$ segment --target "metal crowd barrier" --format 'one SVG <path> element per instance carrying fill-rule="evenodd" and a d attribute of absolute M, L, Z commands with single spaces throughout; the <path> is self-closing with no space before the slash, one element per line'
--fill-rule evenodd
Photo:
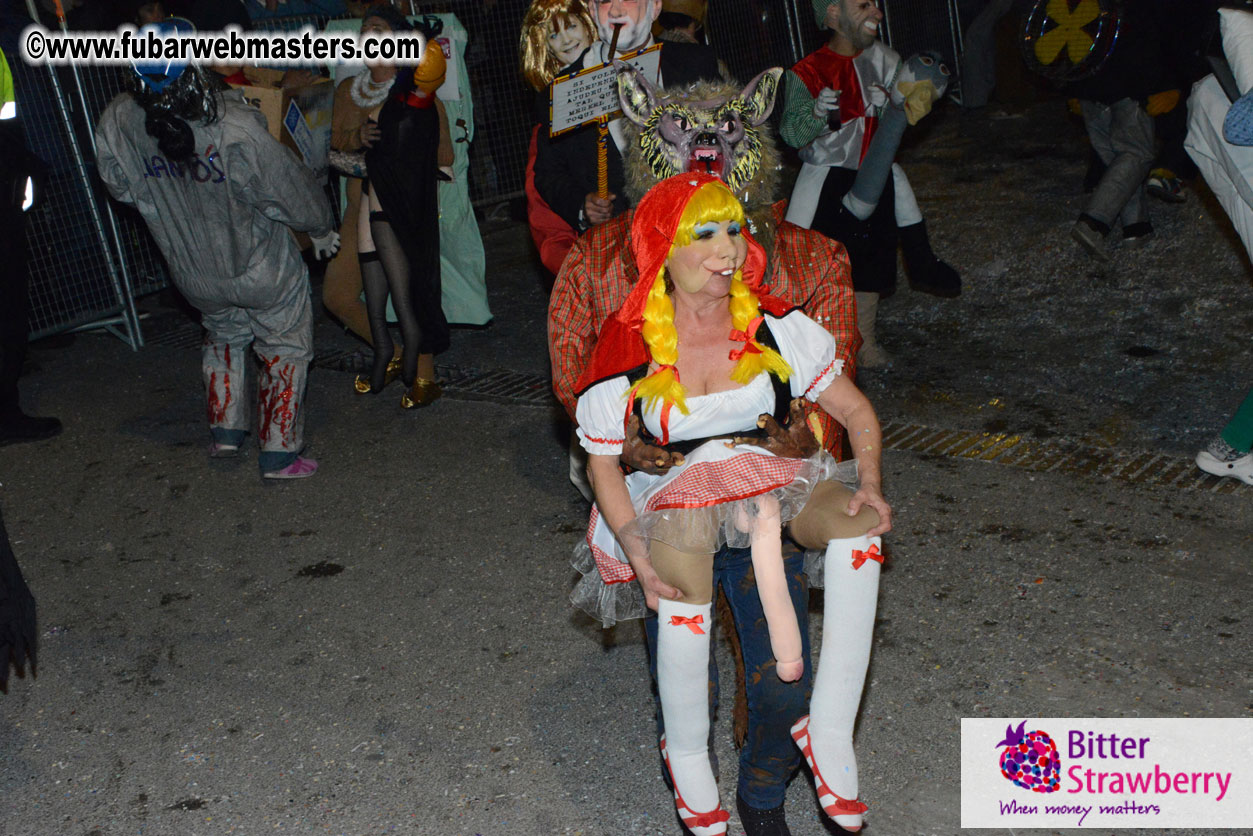
<path fill-rule="evenodd" d="M 31 150 L 47 164 L 47 178 L 40 201 L 27 220 L 31 298 L 30 333 L 35 338 L 80 328 L 105 327 L 136 349 L 143 344 L 132 301 L 136 293 L 165 286 L 164 266 L 139 218 L 122 216 L 114 211 L 95 172 L 92 134 L 97 116 L 121 87 L 121 75 L 115 68 L 70 68 L 32 67 L 19 60 L 12 63 L 19 105 Z"/>
<path fill-rule="evenodd" d="M 789 67 L 808 52 L 803 45 L 816 39 L 806 41 L 798 27 L 798 14 L 803 13 L 813 27 L 809 0 L 787 0 L 783 2 L 765 2 L 761 0 L 716 0 L 710 3 L 706 25 L 708 41 L 726 65 L 732 77 L 746 83 L 763 70 L 773 66 Z"/>

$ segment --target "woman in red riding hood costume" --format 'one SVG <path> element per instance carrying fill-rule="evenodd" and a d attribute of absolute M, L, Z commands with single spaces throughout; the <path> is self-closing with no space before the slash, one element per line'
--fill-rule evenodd
<path fill-rule="evenodd" d="M 589 453 L 588 473 L 597 496 L 587 537 L 575 564 L 585 575 L 576 588 L 573 602 L 608 624 L 622 618 L 642 617 L 646 607 L 658 611 L 657 676 L 664 728 L 660 748 L 672 775 L 679 816 L 695 836 L 717 836 L 727 829 L 708 755 L 707 677 L 714 555 L 723 545 L 750 547 L 779 677 L 802 688 L 802 645 L 779 554 L 782 524 L 802 547 L 824 550 L 822 568 L 810 567 L 811 577 L 825 576 L 827 626 L 823 659 L 816 674 L 810 715 L 798 718 L 792 732 L 810 764 L 824 810 L 846 829 L 859 828 L 865 806 L 858 801 L 852 730 L 868 660 L 881 558 L 878 535 L 890 529 L 891 510 L 880 492 L 880 428 L 871 404 L 842 372 L 833 337 L 800 310 L 771 295 L 762 285 L 766 254 L 748 232 L 742 207 L 718 177 L 689 173 L 665 179 L 643 197 L 632 220 L 631 245 L 641 276 L 623 306 L 607 321 L 579 386 L 578 436 Z M 761 415 L 786 421 L 794 398 L 813 400 L 849 430 L 856 462 L 838 464 L 821 450 L 808 459 L 782 458 L 754 445 Z M 683 453 L 684 462 L 659 475 L 620 470 L 626 423 L 635 415 L 657 444 Z"/>

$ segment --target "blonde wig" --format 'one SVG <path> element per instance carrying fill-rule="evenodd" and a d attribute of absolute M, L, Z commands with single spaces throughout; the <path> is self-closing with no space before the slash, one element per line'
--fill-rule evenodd
<path fill-rule="evenodd" d="M 575 22 L 582 24 L 593 42 L 597 39 L 597 27 L 583 0 L 533 0 L 524 17 L 519 48 L 522 73 L 530 85 L 538 91 L 547 87 L 563 65 L 559 58 L 548 49 L 548 36 L 557 30 L 558 20 L 568 26 Z"/>
<path fill-rule="evenodd" d="M 645 411 L 654 409 L 659 400 L 666 407 L 675 406 L 684 414 L 689 413 L 685 401 L 686 390 L 682 385 L 676 368 L 678 335 L 674 323 L 674 307 L 669 295 L 669 281 L 664 266 L 657 274 L 644 307 L 641 333 L 653 363 L 660 367 L 632 389 L 631 398 L 643 398 Z M 739 358 L 730 376 L 736 383 L 747 384 L 763 371 L 773 373 L 785 382 L 793 371 L 779 353 L 755 340 L 755 330 L 759 325 L 760 308 L 756 294 L 743 280 L 742 272 L 737 270 L 731 282 L 729 308 L 732 318 L 732 339 L 743 339 L 744 348 L 731 355 Z M 710 182 L 699 188 L 691 197 L 680 218 L 669 253 L 693 243 L 693 230 L 704 223 L 732 221 L 745 225 L 743 206 L 722 182 Z"/>

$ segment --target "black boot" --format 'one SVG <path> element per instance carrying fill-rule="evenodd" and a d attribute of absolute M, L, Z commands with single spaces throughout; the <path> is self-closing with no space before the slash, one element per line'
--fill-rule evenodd
<path fill-rule="evenodd" d="M 915 224 L 899 228 L 902 250 L 911 285 L 914 290 L 945 298 L 954 298 L 961 294 L 961 279 L 956 270 L 938 258 L 931 249 L 925 226 L 925 220 Z"/>
<path fill-rule="evenodd" d="M 855 252 L 859 254 L 869 250 L 872 245 L 872 232 L 870 221 L 859 219 L 842 204 L 830 224 L 829 236 L 843 244 L 850 255 L 850 262 L 853 258 Z"/>
<path fill-rule="evenodd" d="M 748 806 L 737 793 L 736 805 L 738 814 L 745 832 L 746 836 L 791 836 L 791 832 L 786 823 L 783 805 L 767 810 L 761 810 Z"/>
<path fill-rule="evenodd" d="M 849 259 L 855 286 L 859 286 L 862 276 L 875 276 L 878 265 L 876 258 L 884 248 L 881 240 L 876 240 L 869 220 L 859 219 L 841 204 L 828 229 L 823 232 L 844 246 Z M 892 253 L 892 262 L 891 273 L 895 273 L 895 253 Z"/>

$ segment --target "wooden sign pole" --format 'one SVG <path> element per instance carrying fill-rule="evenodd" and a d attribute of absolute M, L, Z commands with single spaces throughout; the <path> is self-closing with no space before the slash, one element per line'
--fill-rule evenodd
<path fill-rule="evenodd" d="M 598 132 L 597 181 L 597 195 L 602 198 L 607 198 L 609 194 L 608 187 L 608 174 L 607 165 L 608 159 L 609 121 L 607 116 L 600 116 L 597 122 Z"/>
<path fill-rule="evenodd" d="M 603 199 L 609 196 L 607 162 L 608 158 L 609 124 L 608 115 L 599 117 L 598 124 L 597 185 L 597 195 Z M 610 46 L 610 52 L 608 63 L 612 63 L 616 54 L 616 46 L 623 23 L 615 24 Z"/>

